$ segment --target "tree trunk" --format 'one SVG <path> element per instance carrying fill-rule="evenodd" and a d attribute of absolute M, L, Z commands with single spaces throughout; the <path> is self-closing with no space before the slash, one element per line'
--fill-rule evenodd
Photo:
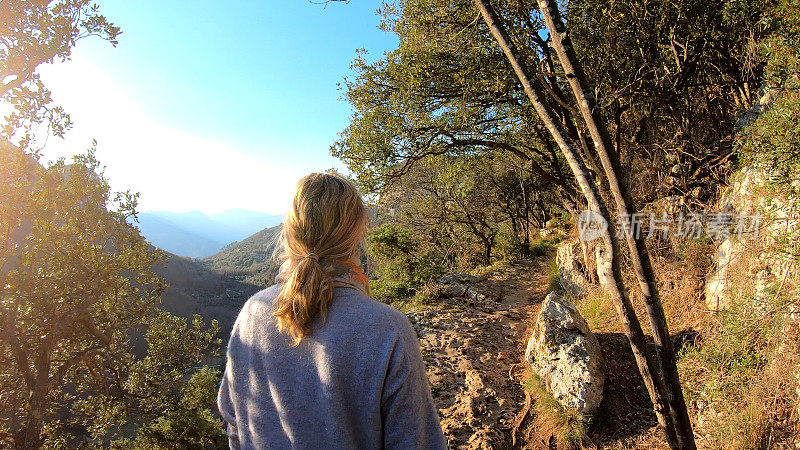
<path fill-rule="evenodd" d="M 589 87 L 587 80 L 573 48 L 568 32 L 559 12 L 557 3 L 551 0 L 537 0 L 546 25 L 550 32 L 553 47 L 558 56 L 576 100 L 580 112 L 585 121 L 601 162 L 619 217 L 624 218 L 635 218 L 636 211 L 629 194 L 619 181 L 618 174 L 622 173 L 618 156 L 614 149 L 611 139 Z M 647 310 L 654 338 L 658 351 L 658 359 L 667 398 L 679 445 L 683 449 L 696 449 L 690 420 L 681 388 L 673 349 L 649 254 L 642 234 L 623 220 L 624 233 L 631 256 L 632 264 L 635 271 Z"/>
<path fill-rule="evenodd" d="M 18 449 L 37 449 L 41 447 L 41 433 L 43 426 L 43 416 L 46 406 L 46 400 L 47 394 L 45 391 L 41 391 L 37 388 L 31 396 L 30 400 L 28 416 L 25 424 L 15 441 L 15 447 Z"/>
<path fill-rule="evenodd" d="M 46 338 L 42 344 L 35 362 L 35 368 L 36 372 L 35 381 L 30 393 L 29 401 L 28 414 L 23 427 L 17 435 L 15 439 L 15 447 L 18 449 L 36 449 L 41 447 L 41 434 L 44 422 L 43 417 L 47 407 L 48 396 L 50 389 L 50 384 L 49 373 L 50 369 L 51 339 Z"/>
<path fill-rule="evenodd" d="M 590 245 L 590 243 L 579 238 L 584 264 L 584 274 L 590 283 L 598 283 L 597 266 L 595 256 L 595 249 L 596 245 Z"/>
<path fill-rule="evenodd" d="M 520 172 L 520 185 L 521 187 L 524 206 L 524 220 L 523 224 L 524 236 L 524 243 L 526 246 L 530 244 L 530 206 L 529 197 L 523 176 L 525 175 Z"/>
<path fill-rule="evenodd" d="M 485 265 L 491 265 L 491 258 L 493 246 L 493 239 L 488 238 L 482 238 L 484 246 L 484 253 L 483 257 Z"/>
<path fill-rule="evenodd" d="M 488 27 L 510 62 L 536 112 L 563 153 L 588 203 L 590 209 L 602 215 L 608 224 L 612 224 L 610 215 L 598 193 L 594 180 L 588 176 L 586 168 L 579 156 L 575 145 L 564 132 L 560 124 L 555 121 L 551 109 L 543 102 L 542 87 L 538 85 L 538 80 L 530 75 L 517 50 L 487 0 L 475 0 L 476 5 Z M 625 333 L 628 338 L 640 372 L 650 395 L 658 420 L 664 429 L 670 446 L 677 449 L 677 441 L 667 406 L 663 400 L 662 384 L 656 381 L 656 365 L 647 349 L 645 337 L 626 292 L 622 280 L 619 259 L 619 248 L 614 227 L 609 225 L 608 232 L 603 235 L 604 242 L 609 251 L 612 263 L 606 274 L 612 282 L 609 287 L 611 295 L 622 321 Z"/>

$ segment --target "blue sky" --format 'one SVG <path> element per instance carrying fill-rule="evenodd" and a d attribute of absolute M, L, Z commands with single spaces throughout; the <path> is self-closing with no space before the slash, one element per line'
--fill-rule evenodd
<path fill-rule="evenodd" d="M 203 211 L 211 213 L 230 208 L 244 208 L 273 213 L 285 212 L 295 181 L 305 173 L 343 166 L 328 154 L 330 146 L 348 122 L 351 110 L 336 85 L 351 73 L 350 66 L 358 48 L 366 48 L 372 60 L 398 45 L 395 37 L 379 30 L 378 1 L 358 1 L 320 5 L 305 0 L 275 1 L 222 1 L 193 0 L 151 1 L 108 0 L 99 2 L 103 13 L 123 30 L 118 48 L 96 38 L 79 41 L 71 61 L 51 65 L 40 69 L 58 104 L 64 106 L 77 124 L 64 141 L 50 138 L 44 153 L 50 159 L 83 151 L 94 137 L 99 141 L 98 154 L 115 189 L 139 191 L 141 210 Z"/>

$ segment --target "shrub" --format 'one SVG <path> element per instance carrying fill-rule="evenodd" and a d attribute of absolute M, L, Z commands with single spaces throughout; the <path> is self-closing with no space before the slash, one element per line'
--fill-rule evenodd
<path fill-rule="evenodd" d="M 385 276 L 383 276 L 371 281 L 370 286 L 370 295 L 377 300 L 389 304 L 391 304 L 403 301 L 413 295 L 414 289 L 411 283 L 407 281 L 395 281 Z"/>
<path fill-rule="evenodd" d="M 372 283 L 371 292 L 374 298 L 387 303 L 392 303 L 408 300 L 423 284 L 440 277 L 445 273 L 445 268 L 442 263 L 442 257 L 434 250 L 428 247 L 422 248 L 410 230 L 391 223 L 386 223 L 371 230 L 367 237 L 367 253 L 375 262 L 377 267 L 371 275 L 375 277 Z"/>
<path fill-rule="evenodd" d="M 527 246 L 522 241 L 517 233 L 512 230 L 511 226 L 505 223 L 501 225 L 497 238 L 497 255 L 502 259 L 509 260 L 521 257 L 527 256 L 528 250 Z"/>

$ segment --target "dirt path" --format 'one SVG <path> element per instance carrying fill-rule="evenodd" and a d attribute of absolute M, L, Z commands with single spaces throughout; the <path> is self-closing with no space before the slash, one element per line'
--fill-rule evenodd
<path fill-rule="evenodd" d="M 524 385 L 529 374 L 524 358 L 525 347 L 542 302 L 548 291 L 548 256 L 531 260 L 524 259 L 501 265 L 484 276 L 464 283 L 474 289 L 463 295 L 442 300 L 429 308 L 407 313 L 418 333 L 423 356 L 444 432 L 452 448 L 475 449 L 501 449 L 510 448 L 541 449 L 556 448 L 554 434 L 560 431 L 535 419 L 530 396 L 526 396 Z M 595 330 L 603 350 L 606 379 L 603 402 L 583 442 L 590 447 L 621 449 L 644 448 L 665 448 L 646 390 L 638 373 L 632 353 L 624 335 L 611 329 Z"/>
<path fill-rule="evenodd" d="M 548 290 L 547 257 L 534 260 L 521 260 L 504 265 L 469 284 L 474 289 L 473 294 L 444 300 L 434 308 L 408 313 L 419 334 L 422 353 L 426 363 L 434 397 L 440 412 L 442 426 L 452 448 L 511 448 L 515 416 L 525 406 L 523 354 L 528 329 L 535 319 L 539 307 Z"/>

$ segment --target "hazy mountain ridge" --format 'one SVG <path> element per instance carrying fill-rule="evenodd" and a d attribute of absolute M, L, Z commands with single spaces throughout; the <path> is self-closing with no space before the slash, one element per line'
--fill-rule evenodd
<path fill-rule="evenodd" d="M 282 216 L 241 209 L 233 209 L 210 215 L 197 211 L 179 213 L 167 211 L 151 211 L 139 213 L 137 218 L 140 231 L 153 245 L 176 255 L 192 258 L 202 258 L 213 255 L 228 244 L 245 239 L 262 229 L 275 226 L 282 221 Z"/>
<path fill-rule="evenodd" d="M 170 221 L 149 213 L 141 213 L 139 217 L 138 227 L 142 235 L 155 246 L 174 254 L 192 258 L 198 258 L 212 254 L 220 249 L 225 244 L 191 232 Z"/>

